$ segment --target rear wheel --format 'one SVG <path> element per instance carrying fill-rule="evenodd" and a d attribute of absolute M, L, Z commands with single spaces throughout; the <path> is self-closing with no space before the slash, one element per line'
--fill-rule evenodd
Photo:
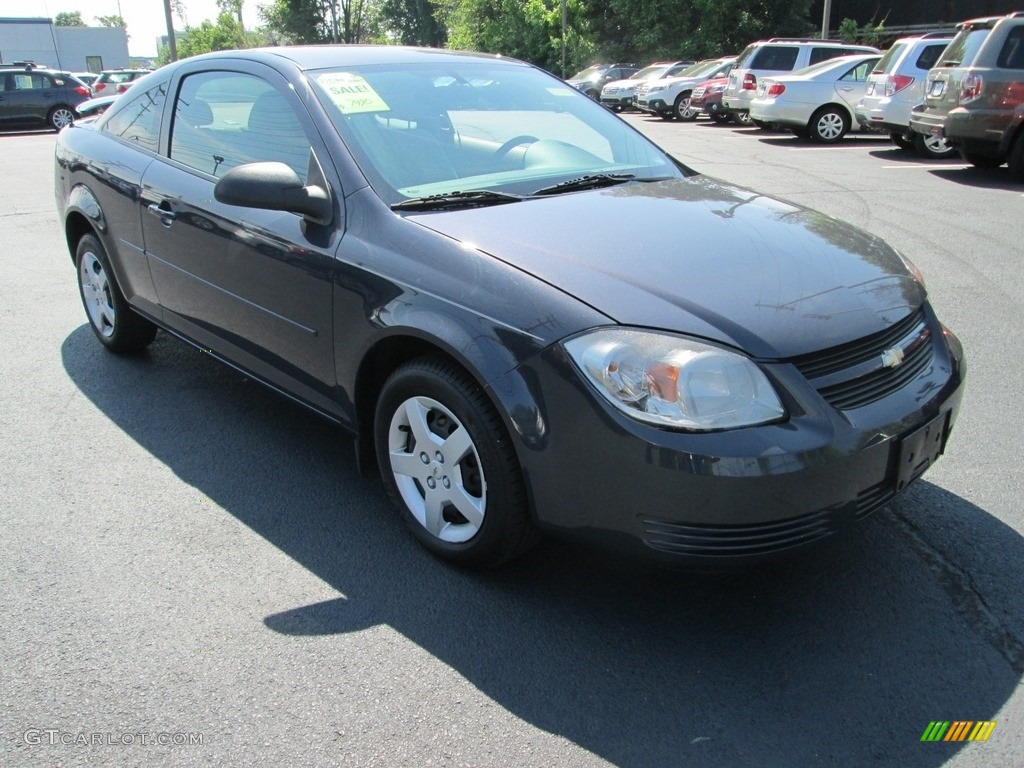
<path fill-rule="evenodd" d="M 502 420 L 479 384 L 457 365 L 441 358 L 426 357 L 414 360 L 399 367 L 386 381 L 376 407 L 375 434 L 377 456 L 385 488 L 410 529 L 423 546 L 441 558 L 472 567 L 494 567 L 524 552 L 536 536 L 528 515 L 525 489 L 518 460 Z"/>
<path fill-rule="evenodd" d="M 915 143 L 913 139 L 906 134 L 894 131 L 889 133 L 891 141 L 899 148 L 905 150 L 911 150 L 915 148 Z"/>
<path fill-rule="evenodd" d="M 814 113 L 809 124 L 809 133 L 811 138 L 821 143 L 834 143 L 842 139 L 849 130 L 849 119 L 846 114 L 836 107 L 825 106 Z"/>
<path fill-rule="evenodd" d="M 959 151 L 963 160 L 968 163 L 977 168 L 995 168 L 1000 166 L 1004 162 L 1001 158 L 970 151 L 962 148 Z"/>
<path fill-rule="evenodd" d="M 50 126 L 58 132 L 69 125 L 73 124 L 74 120 L 75 114 L 71 107 L 64 105 L 59 105 L 50 110 L 47 120 Z"/>
<path fill-rule="evenodd" d="M 694 109 L 691 105 L 691 91 L 684 91 L 676 100 L 674 104 L 674 115 L 681 121 L 687 122 L 696 120 L 700 110 Z"/>
<path fill-rule="evenodd" d="M 116 353 L 128 353 L 141 351 L 152 342 L 157 330 L 155 325 L 132 310 L 123 296 L 103 247 L 94 235 L 85 235 L 79 242 L 76 252 L 77 271 L 81 298 L 92 328 L 100 342 L 109 350 Z"/>
<path fill-rule="evenodd" d="M 919 155 L 932 159 L 943 159 L 951 157 L 957 154 L 957 149 L 948 144 L 947 140 L 940 137 L 916 133 L 913 140 L 915 148 Z"/>
<path fill-rule="evenodd" d="M 710 119 L 717 124 L 725 124 L 730 121 L 730 117 L 727 113 L 717 112 L 710 115 Z"/>

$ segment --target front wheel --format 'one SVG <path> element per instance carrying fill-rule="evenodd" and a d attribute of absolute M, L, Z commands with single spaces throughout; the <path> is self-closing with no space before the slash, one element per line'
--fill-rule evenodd
<path fill-rule="evenodd" d="M 1012 175 L 1020 181 L 1024 181 L 1024 131 L 1019 131 L 1012 145 L 1008 160 L 1009 169 Z"/>
<path fill-rule="evenodd" d="M 447 360 L 432 357 L 413 360 L 400 366 L 386 381 L 377 404 L 374 428 L 377 458 L 388 495 L 419 542 L 436 556 L 462 565 L 481 568 L 494 567 L 520 554 L 533 542 L 534 532 L 528 516 L 525 488 L 519 464 L 503 422 L 482 388 L 462 369 Z"/>
<path fill-rule="evenodd" d="M 673 111 L 675 116 L 681 121 L 688 122 L 696 120 L 699 114 L 699 110 L 694 109 L 691 105 L 691 91 L 685 91 L 675 100 Z"/>
<path fill-rule="evenodd" d="M 911 150 L 915 149 L 915 140 L 904 133 L 893 131 L 889 133 L 890 140 L 899 148 L 905 150 Z"/>
<path fill-rule="evenodd" d="M 823 107 L 813 115 L 808 126 L 810 137 L 814 140 L 821 143 L 835 143 L 842 139 L 849 130 L 849 119 L 845 113 L 833 107 Z"/>
<path fill-rule="evenodd" d="M 48 122 L 52 128 L 58 132 L 64 128 L 69 126 L 74 123 L 75 113 L 69 106 L 63 105 L 59 105 L 50 110 L 48 117 Z"/>
<path fill-rule="evenodd" d="M 80 295 L 93 331 L 101 343 L 109 350 L 116 353 L 128 353 L 141 351 L 154 340 L 157 329 L 154 324 L 138 314 L 129 306 L 122 293 L 103 247 L 97 238 L 92 234 L 81 237 L 76 250 L 76 260 Z"/>

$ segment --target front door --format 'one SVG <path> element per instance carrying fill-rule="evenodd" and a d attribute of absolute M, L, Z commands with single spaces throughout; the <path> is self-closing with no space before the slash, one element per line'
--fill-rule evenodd
<path fill-rule="evenodd" d="M 333 351 L 332 296 L 333 257 L 343 230 L 341 214 L 328 226 L 312 224 L 295 214 L 225 205 L 214 200 L 214 183 L 232 168 L 249 162 L 278 161 L 289 164 L 304 181 L 311 163 L 317 163 L 309 116 L 279 75 L 199 70 L 182 76 L 173 108 L 168 147 L 164 157 L 150 166 L 143 178 L 141 212 L 146 253 L 166 322 L 202 346 L 323 410 L 334 411 L 332 392 L 336 382 Z"/>

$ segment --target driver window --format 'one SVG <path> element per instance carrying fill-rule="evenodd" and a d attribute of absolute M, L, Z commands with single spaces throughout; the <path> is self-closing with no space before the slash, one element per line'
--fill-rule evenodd
<path fill-rule="evenodd" d="M 308 168 L 310 145 L 298 116 L 284 95 L 269 83 L 254 76 L 231 72 L 205 72 L 186 77 L 182 82 L 174 108 L 170 150 L 170 158 L 199 171 L 219 178 L 230 169 L 246 163 L 276 161 L 286 163 L 305 182 Z"/>

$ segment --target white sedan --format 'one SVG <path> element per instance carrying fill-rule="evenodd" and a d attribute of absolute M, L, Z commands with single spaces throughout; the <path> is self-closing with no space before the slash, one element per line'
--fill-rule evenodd
<path fill-rule="evenodd" d="M 881 56 L 876 54 L 859 54 L 826 60 L 789 75 L 760 79 L 756 96 L 750 103 L 750 118 L 758 126 L 776 125 L 791 130 L 794 135 L 825 143 L 840 141 L 852 127 L 860 127 L 853 109 L 865 92 L 868 76 Z"/>

